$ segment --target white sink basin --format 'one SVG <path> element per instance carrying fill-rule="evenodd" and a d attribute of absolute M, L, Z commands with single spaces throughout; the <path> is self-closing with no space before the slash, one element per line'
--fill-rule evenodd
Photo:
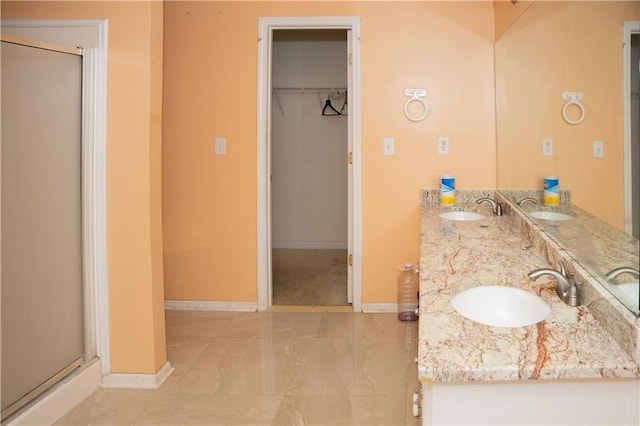
<path fill-rule="evenodd" d="M 520 327 L 535 324 L 545 319 L 550 313 L 550 306 L 542 299 L 533 293 L 512 287 L 502 286 L 479 286 L 462 291 L 452 298 L 451 303 L 456 311 L 467 318 L 486 325 L 501 327 Z"/>
<path fill-rule="evenodd" d="M 574 218 L 573 216 L 564 213 L 548 211 L 536 211 L 528 213 L 532 217 L 552 221 L 561 221 L 570 220 Z"/>
<path fill-rule="evenodd" d="M 484 219 L 487 217 L 483 215 L 478 213 L 473 212 L 461 211 L 450 211 L 452 212 L 447 212 L 439 214 L 439 216 L 445 219 L 453 220 L 458 221 L 472 221 Z"/>

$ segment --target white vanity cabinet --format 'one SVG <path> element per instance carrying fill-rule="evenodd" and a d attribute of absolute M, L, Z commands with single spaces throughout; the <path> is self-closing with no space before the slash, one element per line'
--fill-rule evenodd
<path fill-rule="evenodd" d="M 556 268 L 560 258 L 571 267 L 571 260 L 554 251 L 545 237 L 534 234 L 517 214 L 509 209 L 502 217 L 493 216 L 490 209 L 472 202 L 486 193 L 458 191 L 459 202 L 454 209 L 478 211 L 488 216 L 484 220 L 459 222 L 442 219 L 438 214 L 451 209 L 427 202 L 422 206 L 420 308 L 418 350 L 418 376 L 422 384 L 421 416 L 423 425 L 464 424 L 564 424 L 587 425 L 640 424 L 640 371 L 634 345 L 623 348 L 608 329 L 612 324 L 599 322 L 589 306 L 569 307 L 555 293 L 555 281 L 547 276 L 533 282 L 526 274 L 537 268 Z M 500 285 L 516 287 L 536 294 L 549 304 L 551 312 L 545 320 L 533 325 L 512 328 L 487 326 L 468 319 L 455 311 L 450 302 L 453 295 L 465 289 L 485 285 Z M 423 200 L 438 198 L 426 193 Z M 630 325 L 633 331 L 639 326 L 637 322 Z"/>
<path fill-rule="evenodd" d="M 640 382 L 636 380 L 546 380 L 540 381 L 430 383 L 423 383 L 423 394 L 421 414 L 423 425 L 468 425 L 473 424 L 498 425 L 639 425 Z"/>

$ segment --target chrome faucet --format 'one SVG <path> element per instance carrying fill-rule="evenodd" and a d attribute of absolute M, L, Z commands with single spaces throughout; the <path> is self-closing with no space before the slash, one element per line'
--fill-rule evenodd
<path fill-rule="evenodd" d="M 519 206 L 521 206 L 529 202 L 529 203 L 538 204 L 538 200 L 533 198 L 528 197 L 520 200 L 515 203 Z"/>
<path fill-rule="evenodd" d="M 481 204 L 483 202 L 489 202 L 492 206 L 493 211 L 494 215 L 498 216 L 502 216 L 503 214 L 502 204 L 490 198 L 481 198 L 477 200 L 476 201 L 477 204 Z"/>
<path fill-rule="evenodd" d="M 573 274 L 567 272 L 564 262 L 558 261 L 560 272 L 549 268 L 543 268 L 532 271 L 528 274 L 529 278 L 534 281 L 541 276 L 546 275 L 552 276 L 557 281 L 556 292 L 561 299 L 567 304 L 573 307 L 580 305 L 577 283 L 574 281 Z"/>
<path fill-rule="evenodd" d="M 628 273 L 636 277 L 636 278 L 640 278 L 640 271 L 631 267 L 620 267 L 612 270 L 605 275 L 605 277 L 609 280 L 615 279 L 618 276 L 624 273 Z"/>

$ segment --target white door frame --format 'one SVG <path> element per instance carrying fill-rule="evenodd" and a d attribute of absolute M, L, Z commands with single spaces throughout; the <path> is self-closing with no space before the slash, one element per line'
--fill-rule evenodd
<path fill-rule="evenodd" d="M 106 101 L 107 79 L 107 39 L 108 21 L 104 19 L 72 19 L 68 20 L 2 20 L 0 24 L 2 32 L 52 43 L 74 47 L 78 44 L 82 44 L 84 48 L 83 72 L 82 127 L 82 149 L 83 269 L 85 292 L 85 354 L 87 363 L 97 356 L 100 360 L 101 374 L 105 375 L 111 373 L 109 332 L 106 225 Z"/>
<path fill-rule="evenodd" d="M 624 167 L 624 218 L 625 232 L 632 235 L 632 164 L 631 141 L 631 75 L 630 71 L 631 63 L 631 34 L 640 34 L 640 21 L 628 21 L 623 23 L 623 115 L 624 155 L 623 159 Z"/>
<path fill-rule="evenodd" d="M 362 311 L 361 292 L 361 125 L 360 47 L 360 19 L 356 17 L 259 17 L 258 60 L 257 185 L 257 268 L 258 311 L 270 310 L 272 303 L 271 237 L 271 191 L 270 187 L 271 165 L 271 55 L 273 31 L 285 29 L 343 29 L 352 31 L 348 49 L 352 54 L 351 63 L 348 67 L 350 86 L 348 92 L 349 116 L 349 151 L 352 155 L 352 162 L 349 168 L 349 222 L 350 226 L 348 238 L 352 262 L 350 270 L 353 288 L 352 306 L 354 311 L 358 312 Z"/>

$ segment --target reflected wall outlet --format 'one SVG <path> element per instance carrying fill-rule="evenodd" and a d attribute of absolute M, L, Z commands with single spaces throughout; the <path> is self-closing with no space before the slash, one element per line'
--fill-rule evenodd
<path fill-rule="evenodd" d="M 603 158 L 604 156 L 604 145 L 603 141 L 593 141 L 593 157 L 596 158 Z"/>
<path fill-rule="evenodd" d="M 542 142 L 542 152 L 543 156 L 552 156 L 553 154 L 553 146 L 554 144 L 553 139 L 549 138 L 547 139 L 543 139 Z"/>
<path fill-rule="evenodd" d="M 447 137 L 438 137 L 438 154 L 443 155 L 448 155 L 449 153 L 449 138 Z"/>

